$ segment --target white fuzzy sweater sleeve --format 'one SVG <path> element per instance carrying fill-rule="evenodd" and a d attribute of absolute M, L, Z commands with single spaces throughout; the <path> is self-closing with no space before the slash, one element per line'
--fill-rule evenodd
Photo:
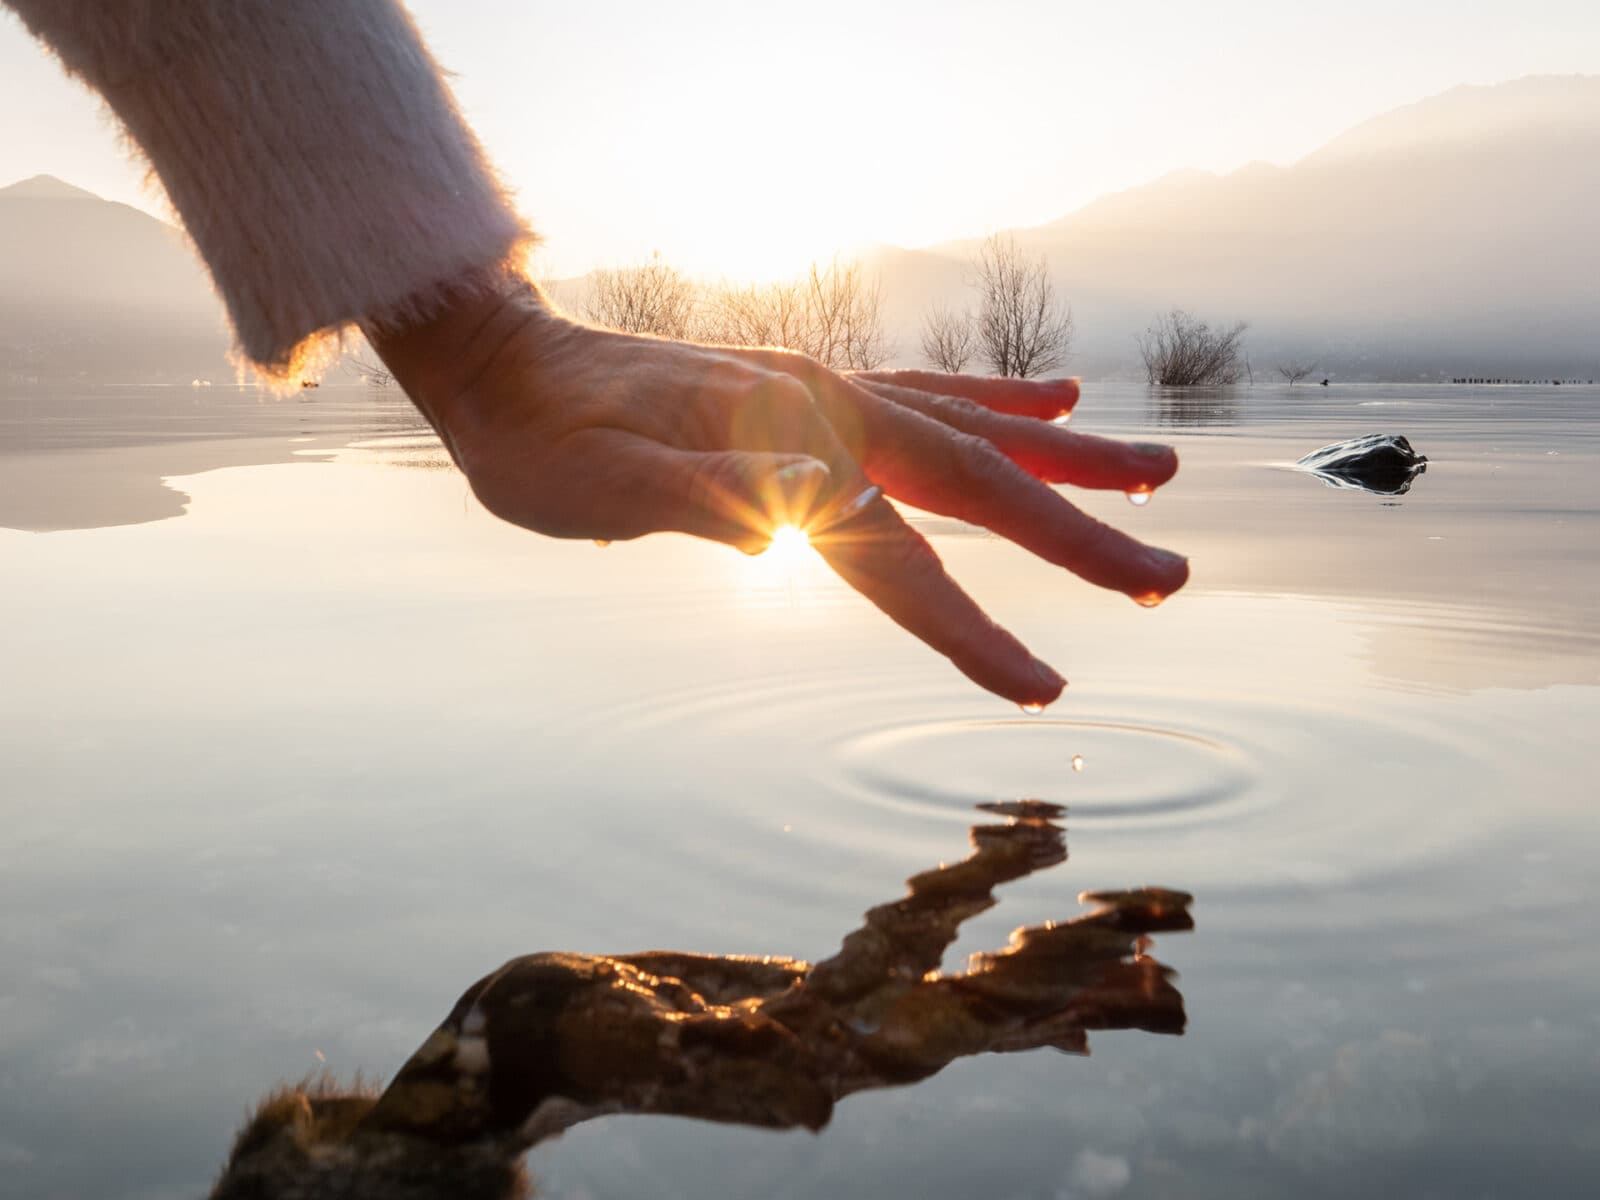
<path fill-rule="evenodd" d="M 510 204 L 405 9 L 395 0 L 3 0 L 79 76 L 102 95 L 154 169 L 217 284 L 244 354 L 269 375 L 292 377 L 319 343 L 353 321 L 394 322 L 425 314 L 446 293 L 493 285 L 502 266 L 531 235 Z"/>

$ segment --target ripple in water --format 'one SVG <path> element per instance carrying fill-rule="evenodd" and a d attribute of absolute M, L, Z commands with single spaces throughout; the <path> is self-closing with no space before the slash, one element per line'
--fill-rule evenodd
<path fill-rule="evenodd" d="M 1024 796 L 1067 806 L 1073 824 L 1140 821 L 1168 825 L 1206 815 L 1221 816 L 1255 792 L 1260 772 L 1244 752 L 1214 738 L 1180 729 L 1134 723 L 1047 718 L 935 721 L 886 726 L 838 742 L 831 757 L 843 785 L 864 802 L 916 813 L 961 817 L 979 803 Z M 1096 764 L 1092 773 L 1081 769 L 1088 760 Z"/>
<path fill-rule="evenodd" d="M 968 823 L 975 805 L 1031 798 L 1062 805 L 1074 848 L 1120 871 L 1230 889 L 1345 883 L 1450 860 L 1494 840 L 1515 816 L 1504 800 L 1516 790 L 1491 752 L 1496 732 L 1465 711 L 1443 713 L 1434 699 L 1394 694 L 1353 699 L 1284 691 L 1261 695 L 1136 692 L 1101 686 L 1093 698 L 1071 693 L 1040 717 L 1004 712 L 957 680 L 930 690 L 927 677 L 818 673 L 719 683 L 636 696 L 618 707 L 577 714 L 547 731 L 571 754 L 585 747 L 593 763 L 617 759 L 620 745 L 643 767 L 640 787 L 665 779 L 691 800 L 674 812 L 687 823 L 678 849 L 712 873 L 737 869 L 784 877 L 796 890 L 818 886 L 767 839 L 790 825 L 796 844 L 858 852 L 875 845 L 929 845 Z"/>

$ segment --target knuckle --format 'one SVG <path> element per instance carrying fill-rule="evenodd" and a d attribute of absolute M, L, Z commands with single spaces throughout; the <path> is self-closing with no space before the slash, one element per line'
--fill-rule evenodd
<path fill-rule="evenodd" d="M 952 466 L 960 484 L 965 487 L 980 488 L 988 487 L 1004 477 L 1010 466 L 1010 461 L 985 439 L 972 434 L 954 433 L 951 446 Z"/>
<path fill-rule="evenodd" d="M 1113 542 L 1119 539 L 1120 535 L 1113 527 L 1097 519 L 1086 517 L 1072 532 L 1068 540 L 1070 552 L 1078 559 L 1091 560 L 1106 553 Z"/>
<path fill-rule="evenodd" d="M 821 417 L 809 391 L 798 381 L 783 375 L 771 375 L 746 388 L 736 397 L 730 416 L 730 444 L 737 447 L 757 449 L 797 449 L 805 446 L 815 437 Z"/>
<path fill-rule="evenodd" d="M 928 407 L 931 415 L 958 427 L 967 428 L 977 425 L 989 414 L 982 406 L 967 398 L 942 394 L 931 394 L 928 399 Z"/>

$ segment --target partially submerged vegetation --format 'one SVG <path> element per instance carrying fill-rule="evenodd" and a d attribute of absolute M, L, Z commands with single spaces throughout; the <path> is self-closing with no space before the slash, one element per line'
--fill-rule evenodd
<path fill-rule="evenodd" d="M 1228 327 L 1215 327 L 1182 309 L 1174 308 L 1157 317 L 1136 340 L 1149 383 L 1170 386 L 1227 385 L 1237 383 L 1243 371 L 1242 341 L 1247 325 L 1242 320 Z"/>

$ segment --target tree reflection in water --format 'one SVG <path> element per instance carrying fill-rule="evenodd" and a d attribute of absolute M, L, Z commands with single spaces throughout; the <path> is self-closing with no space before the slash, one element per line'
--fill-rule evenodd
<path fill-rule="evenodd" d="M 1147 955 L 1152 932 L 1192 930 L 1188 894 L 1156 888 L 1084 894 L 1093 911 L 1072 920 L 1016 930 L 1006 949 L 972 956 L 964 973 L 944 975 L 938 967 L 963 922 L 995 905 L 993 887 L 1066 860 L 1060 806 L 1028 800 L 980 806 L 1005 821 L 975 825 L 969 858 L 913 876 L 906 897 L 873 908 L 834 956 L 821 962 L 654 952 L 607 957 L 545 952 L 516 959 L 472 986 L 379 1097 L 311 1083 L 271 1093 L 240 1134 L 213 1197 L 468 1198 L 525 1195 L 521 1153 L 577 1122 L 612 1113 L 655 1113 L 774 1128 L 823 1128 L 836 1101 L 855 1092 L 923 1080 L 961 1056 L 1047 1047 L 1086 1054 L 1090 1030 L 1133 1029 L 1179 1035 L 1186 1016 L 1170 970 Z"/>
<path fill-rule="evenodd" d="M 1242 418 L 1240 399 L 1232 387 L 1207 387 L 1203 388 L 1152 388 L 1147 402 L 1146 419 L 1152 426 L 1182 428 L 1226 427 L 1238 425 Z"/>

